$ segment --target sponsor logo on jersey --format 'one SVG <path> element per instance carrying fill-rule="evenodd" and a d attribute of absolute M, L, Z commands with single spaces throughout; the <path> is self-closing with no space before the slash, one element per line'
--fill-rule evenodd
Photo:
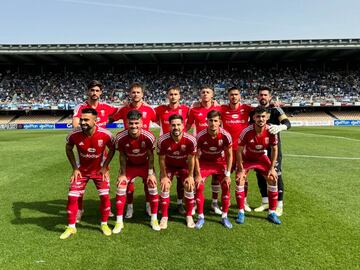
<path fill-rule="evenodd" d="M 212 151 L 216 151 L 217 149 L 217 147 L 210 147 L 209 150 Z"/>
<path fill-rule="evenodd" d="M 140 151 L 140 149 L 133 149 L 132 152 L 136 154 L 138 154 Z"/>
<path fill-rule="evenodd" d="M 96 149 L 94 148 L 88 148 L 88 150 L 87 151 L 91 153 L 95 153 L 96 151 Z"/>
<path fill-rule="evenodd" d="M 99 147 L 103 147 L 103 140 L 98 140 L 98 145 Z"/>
<path fill-rule="evenodd" d="M 255 149 L 259 150 L 263 149 L 263 146 L 261 145 L 255 145 Z"/>
<path fill-rule="evenodd" d="M 206 122 L 204 123 L 199 123 L 199 126 L 202 127 L 207 127 L 207 123 Z"/>

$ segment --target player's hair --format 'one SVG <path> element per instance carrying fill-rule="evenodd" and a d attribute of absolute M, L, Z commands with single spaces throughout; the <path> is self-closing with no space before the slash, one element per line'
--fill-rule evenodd
<path fill-rule="evenodd" d="M 265 113 L 263 112 L 269 113 L 269 110 L 265 107 L 261 106 L 257 106 L 259 107 L 256 107 L 254 111 L 254 115 L 256 114 L 260 114 Z"/>
<path fill-rule="evenodd" d="M 200 89 L 200 92 L 205 89 L 211 89 L 214 93 L 213 87 L 212 87 L 209 85 L 203 84 L 205 85 L 201 85 L 199 89 Z"/>
<path fill-rule="evenodd" d="M 259 94 L 261 90 L 262 91 L 268 91 L 271 96 L 272 92 L 272 91 L 270 87 L 263 85 L 264 86 L 259 86 L 258 89 L 257 93 Z"/>
<path fill-rule="evenodd" d="M 230 91 L 236 90 L 240 92 L 240 89 L 238 87 L 234 86 L 229 88 L 228 88 L 227 92 L 230 93 Z"/>
<path fill-rule="evenodd" d="M 96 110 L 92 108 L 86 108 L 82 109 L 81 113 L 84 114 L 91 114 L 95 116 L 96 116 L 98 115 Z"/>
<path fill-rule="evenodd" d="M 169 120 L 170 123 L 171 121 L 176 119 L 180 119 L 183 124 L 183 117 L 181 115 L 177 114 L 174 114 L 170 116 L 168 120 Z"/>
<path fill-rule="evenodd" d="M 141 92 L 144 92 L 143 85 L 141 83 L 137 82 L 133 82 L 129 87 L 128 92 L 131 92 L 133 88 L 139 88 L 143 91 Z"/>
<path fill-rule="evenodd" d="M 215 110 L 210 110 L 212 111 L 209 111 L 207 115 L 207 119 L 211 119 L 217 117 L 221 118 L 221 113 L 219 111 Z"/>
<path fill-rule="evenodd" d="M 167 88 L 167 92 L 168 94 L 170 90 L 175 90 L 179 92 L 180 92 L 180 86 L 176 85 L 172 85 Z"/>
<path fill-rule="evenodd" d="M 103 89 L 103 85 L 100 81 L 96 80 L 93 80 L 89 82 L 87 86 L 88 91 L 89 90 L 94 87 L 97 86 L 100 88 L 101 91 Z"/>
<path fill-rule="evenodd" d="M 140 111 L 136 110 L 132 110 L 128 112 L 127 115 L 127 119 L 130 120 L 138 120 L 142 118 L 142 113 Z"/>

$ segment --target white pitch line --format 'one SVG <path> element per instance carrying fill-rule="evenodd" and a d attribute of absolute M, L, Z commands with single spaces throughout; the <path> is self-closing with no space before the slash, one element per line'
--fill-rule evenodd
<path fill-rule="evenodd" d="M 293 157 L 307 158 L 311 158 L 328 159 L 345 160 L 360 160 L 360 157 L 342 157 L 326 156 L 320 156 L 304 155 L 287 154 L 284 154 L 284 156 Z"/>
<path fill-rule="evenodd" d="M 352 141 L 360 142 L 360 140 L 358 139 L 349 138 L 345 137 L 337 136 L 325 135 L 321 134 L 307 133 L 292 131 L 288 131 L 290 132 L 282 133 L 283 134 L 293 134 L 297 135 L 298 134 L 310 136 L 321 137 L 333 138 L 337 139 L 341 139 L 345 140 Z"/>

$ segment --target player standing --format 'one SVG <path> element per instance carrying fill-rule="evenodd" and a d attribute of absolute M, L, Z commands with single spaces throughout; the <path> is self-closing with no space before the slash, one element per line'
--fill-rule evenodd
<path fill-rule="evenodd" d="M 146 130 L 142 129 L 142 113 L 136 110 L 130 110 L 127 115 L 126 126 L 128 128 L 118 133 L 117 132 L 115 145 L 117 150 L 119 150 L 119 156 L 120 166 L 117 184 L 116 206 L 117 212 L 116 224 L 113 230 L 115 234 L 120 233 L 124 226 L 123 219 L 123 213 L 126 200 L 126 192 L 129 183 L 135 180 L 136 177 L 141 177 L 144 185 L 144 190 L 148 190 L 149 194 L 149 199 L 151 210 L 151 225 L 153 230 L 159 231 L 160 229 L 157 218 L 158 203 L 157 182 L 154 170 L 154 156 L 153 152 L 155 145 L 155 138 L 153 134 Z"/>
<path fill-rule="evenodd" d="M 200 102 L 198 105 L 196 102 L 189 112 L 189 117 L 188 121 L 186 125 L 186 132 L 195 124 L 194 136 L 202 130 L 207 128 L 207 120 L 206 115 L 212 110 L 216 110 L 220 111 L 221 110 L 220 106 L 215 105 L 216 102 L 213 99 L 214 95 L 214 91 L 211 87 L 207 85 L 200 86 Z M 218 204 L 218 194 L 222 188 L 219 183 L 219 179 L 214 175 L 212 178 L 211 188 L 212 186 L 212 200 L 211 207 L 215 213 L 221 215 L 222 212 Z"/>
<path fill-rule="evenodd" d="M 168 209 L 170 202 L 170 194 L 171 182 L 174 176 L 177 175 L 177 180 L 182 182 L 185 189 L 186 221 L 187 227 L 194 228 L 195 226 L 192 215 L 192 213 L 194 202 L 194 180 L 193 175 L 195 162 L 194 157 L 196 153 L 196 139 L 192 136 L 184 131 L 183 117 L 178 114 L 174 114 L 169 117 L 170 128 L 170 132 L 164 134 L 159 138 L 158 145 L 158 152 L 160 169 L 161 189 L 161 201 L 162 217 L 160 224 L 161 229 L 166 229 L 168 221 Z"/>
<path fill-rule="evenodd" d="M 177 114 L 182 116 L 184 124 L 185 126 L 189 110 L 188 106 L 180 104 L 180 86 L 170 86 L 167 91 L 167 97 L 170 102 L 166 105 L 161 105 L 155 108 L 156 116 L 161 128 L 160 133 L 161 135 L 170 132 L 170 128 L 169 117 L 172 115 Z M 177 178 L 177 208 L 180 214 L 185 214 L 185 210 L 183 206 L 184 188 L 181 180 Z"/>
<path fill-rule="evenodd" d="M 226 228 L 231 229 L 232 225 L 228 219 L 227 214 L 230 201 L 230 179 L 232 163 L 232 142 L 231 135 L 221 127 L 221 115 L 219 111 L 213 110 L 207 114 L 207 123 L 208 127 L 197 134 L 197 144 L 198 148 L 195 163 L 196 200 L 197 204 L 198 219 L 196 223 L 196 228 L 201 229 L 205 222 L 204 215 L 204 187 L 207 176 L 214 175 L 218 176 L 222 191 L 222 213 L 221 222 Z"/>
<path fill-rule="evenodd" d="M 249 124 L 249 118 L 250 112 L 255 109 L 249 105 L 245 104 L 241 104 L 241 97 L 240 90 L 236 87 L 232 87 L 227 90 L 228 94 L 229 104 L 221 105 L 221 116 L 223 128 L 230 133 L 233 143 L 232 147 L 233 151 L 233 163 L 232 170 L 235 170 L 236 164 L 236 154 L 238 147 L 238 140 L 241 133 Z M 245 210 L 251 213 L 251 209 L 245 200 Z M 247 192 L 247 187 L 245 184 L 245 196 Z"/>
<path fill-rule="evenodd" d="M 60 239 L 65 239 L 76 233 L 76 217 L 78 210 L 78 199 L 83 193 L 87 184 L 90 179 L 94 181 L 100 197 L 101 227 L 102 232 L 107 236 L 111 235 L 111 231 L 107 224 L 110 209 L 109 186 L 109 181 L 108 166 L 114 154 L 114 141 L 110 132 L 100 127 L 96 126 L 97 114 L 96 110 L 91 108 L 87 108 L 82 110 L 79 123 L 80 127 L 76 128 L 67 136 L 66 153 L 67 157 L 73 169 L 73 172 L 70 179 L 70 185 L 68 197 L 67 211 L 68 215 L 68 226 L 63 234 L 61 234 Z M 75 145 L 79 155 L 79 167 L 77 164 L 73 150 Z M 104 162 L 104 154 L 107 146 L 109 150 L 108 156 Z"/>
<path fill-rule="evenodd" d="M 129 94 L 131 101 L 130 103 L 123 107 L 118 109 L 116 113 L 112 116 L 110 121 L 116 121 L 122 118 L 126 130 L 128 128 L 127 123 L 127 115 L 129 111 L 134 110 L 140 111 L 142 114 L 142 129 L 149 130 L 150 126 L 150 122 L 156 122 L 156 114 L 153 108 L 145 104 L 143 100 L 144 94 L 143 86 L 139 83 L 135 82 L 129 86 Z M 133 195 L 135 187 L 134 182 L 130 182 L 128 186 L 127 195 L 127 205 L 126 218 L 132 218 L 133 214 Z M 150 217 L 151 215 L 151 209 L 149 201 L 150 201 L 149 195 L 147 190 L 145 188 L 146 200 L 146 211 Z M 146 186 L 143 187 L 146 188 Z"/>
<path fill-rule="evenodd" d="M 100 81 L 96 80 L 91 80 L 87 86 L 87 94 L 88 98 L 85 102 L 75 107 L 72 122 L 73 128 L 77 128 L 79 126 L 80 122 L 81 111 L 86 108 L 92 108 L 96 110 L 97 114 L 96 125 L 105 128 L 108 121 L 109 116 L 113 115 L 117 110 L 117 108 L 106 103 L 100 101 L 101 96 L 103 89 L 103 85 Z M 84 212 L 83 204 L 83 200 L 84 192 L 78 199 L 78 205 L 79 209 L 77 213 L 77 222 L 80 222 L 82 216 Z"/>
<path fill-rule="evenodd" d="M 277 157 L 277 136 L 270 133 L 269 127 L 266 123 L 268 116 L 267 108 L 257 107 L 254 112 L 253 119 L 255 123 L 244 129 L 241 134 L 239 140 L 239 144 L 237 154 L 236 190 L 236 198 L 238 209 L 238 214 L 236 219 L 236 223 L 243 224 L 245 220 L 244 208 L 245 198 L 245 187 L 244 187 L 247 175 L 250 169 L 255 169 L 261 172 L 266 177 L 267 185 L 267 192 L 269 199 L 269 209 L 268 220 L 276 224 L 282 224 L 275 212 L 276 208 L 278 195 L 277 182 L 277 174 L 275 168 Z M 270 147 L 271 149 L 271 161 L 266 154 L 266 150 Z"/>
<path fill-rule="evenodd" d="M 267 122 L 270 126 L 269 131 L 273 134 L 278 134 L 278 154 L 275 169 L 277 173 L 278 177 L 277 181 L 279 194 L 278 197 L 278 203 L 276 211 L 277 215 L 280 216 L 283 214 L 283 200 L 284 188 L 282 174 L 282 154 L 281 145 L 280 132 L 291 128 L 291 124 L 285 113 L 282 109 L 271 104 L 272 97 L 270 87 L 263 86 L 258 89 L 258 94 L 257 98 L 259 102 L 259 105 L 264 107 L 268 109 L 270 113 L 270 117 Z M 257 172 L 257 176 L 258 184 L 262 198 L 262 204 L 257 208 L 253 211 L 260 212 L 269 209 L 269 203 L 267 195 L 266 180 L 262 174 Z M 271 149 L 268 149 L 268 156 L 271 157 Z"/>

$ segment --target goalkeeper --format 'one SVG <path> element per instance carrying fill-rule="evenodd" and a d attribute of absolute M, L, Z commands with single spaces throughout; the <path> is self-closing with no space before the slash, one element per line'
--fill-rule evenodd
<path fill-rule="evenodd" d="M 258 94 L 257 98 L 260 106 L 266 107 L 270 112 L 270 117 L 267 122 L 270 126 L 269 131 L 273 134 L 278 134 L 278 155 L 276 164 L 275 169 L 278 175 L 278 204 L 276 210 L 276 214 L 280 217 L 283 213 L 283 200 L 284 188 L 282 176 L 282 156 L 281 145 L 280 132 L 291 128 L 291 124 L 289 120 L 284 112 L 280 107 L 274 106 L 271 102 L 272 96 L 271 89 L 266 86 L 260 86 L 258 90 Z M 262 198 L 262 204 L 258 207 L 253 210 L 256 212 L 261 212 L 267 210 L 269 206 L 267 194 L 267 185 L 266 180 L 263 175 L 258 172 L 256 174 L 259 188 Z M 271 149 L 268 149 L 267 154 L 271 158 Z M 249 118 L 252 119 L 252 113 Z"/>

